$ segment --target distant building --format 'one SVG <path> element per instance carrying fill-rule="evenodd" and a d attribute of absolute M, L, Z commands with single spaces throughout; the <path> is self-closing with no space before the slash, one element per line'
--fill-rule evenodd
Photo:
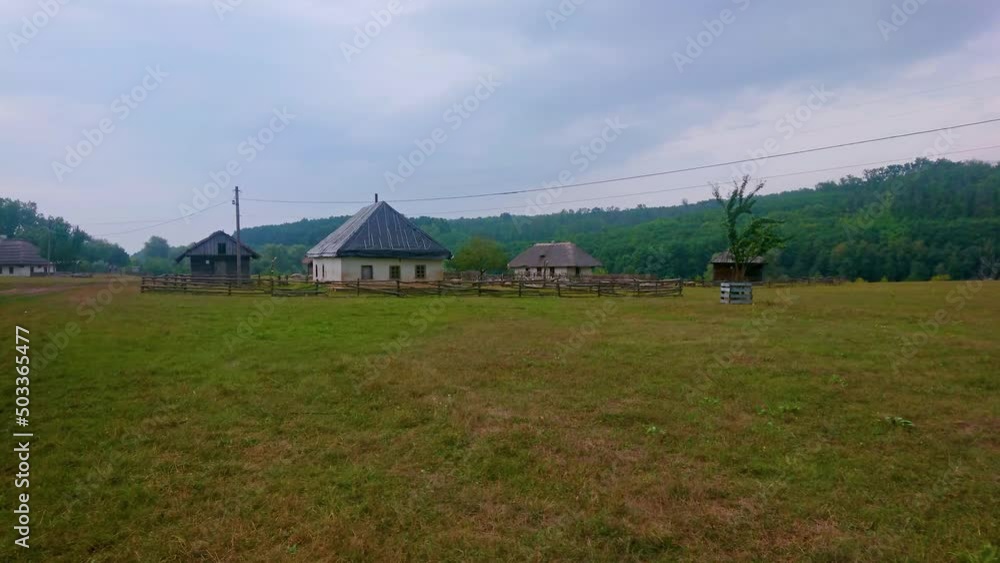
<path fill-rule="evenodd" d="M 192 276 L 204 276 L 235 277 L 237 273 L 236 264 L 236 252 L 237 244 L 236 239 L 221 230 L 213 233 L 204 239 L 192 245 L 183 253 L 175 259 L 179 263 L 186 258 L 190 258 L 191 272 Z M 241 244 L 241 272 L 243 276 L 250 276 L 250 260 L 260 258 L 259 254 L 245 244 Z"/>
<path fill-rule="evenodd" d="M 734 262 L 731 254 L 728 250 L 713 255 L 711 260 L 712 272 L 712 281 L 736 281 L 737 277 L 737 271 L 735 262 Z M 751 261 L 746 267 L 745 278 L 743 281 L 756 282 L 764 281 L 764 269 L 766 265 L 764 257 L 758 256 Z"/>
<path fill-rule="evenodd" d="M 440 280 L 444 278 L 444 261 L 452 257 L 451 252 L 385 202 L 377 202 L 365 207 L 307 252 L 304 262 L 310 265 L 313 279 L 322 282 L 343 282 L 359 280 L 387 281 L 392 280 L 407 281 Z"/>
<path fill-rule="evenodd" d="M 55 265 L 41 257 L 38 248 L 28 241 L 7 238 L 4 236 L 0 238 L 0 276 L 31 276 L 48 275 L 56 272 Z"/>
<path fill-rule="evenodd" d="M 593 275 L 594 268 L 601 267 L 602 263 L 571 242 L 553 242 L 551 243 L 537 243 L 517 256 L 508 263 L 508 268 L 518 277 L 530 279 L 548 279 L 574 277 L 583 277 Z"/>

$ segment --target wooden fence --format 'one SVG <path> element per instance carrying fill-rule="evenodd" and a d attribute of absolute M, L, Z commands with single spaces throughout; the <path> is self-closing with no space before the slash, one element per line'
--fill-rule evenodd
<path fill-rule="evenodd" d="M 533 281 L 529 280 L 447 281 L 402 282 L 398 281 L 365 281 L 321 283 L 262 277 L 237 280 L 229 278 L 195 277 L 186 275 L 143 276 L 140 292 L 158 292 L 229 295 L 271 295 L 285 297 L 308 296 L 351 297 L 372 296 L 389 296 L 398 297 L 423 296 L 541 297 L 588 298 L 631 296 L 636 297 L 669 297 L 682 295 L 683 284 L 681 279 L 659 280 L 592 280 L 588 279 Z"/>

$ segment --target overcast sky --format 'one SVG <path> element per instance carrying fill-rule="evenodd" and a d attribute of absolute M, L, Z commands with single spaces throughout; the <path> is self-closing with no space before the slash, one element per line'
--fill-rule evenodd
<path fill-rule="evenodd" d="M 354 213 L 360 203 L 269 203 L 252 199 L 367 202 L 377 193 L 387 201 L 480 193 L 654 172 L 1000 117 L 1000 4 L 992 0 L 845 0 L 821 3 L 796 0 L 712 0 L 704 2 L 635 0 L 389 0 L 328 2 L 301 0 L 4 0 L 0 5 L 0 77 L 0 195 L 37 202 L 42 213 L 61 216 L 134 252 L 153 233 L 177 245 L 194 241 L 217 229 L 233 230 L 232 185 L 241 186 L 245 226 Z M 708 183 L 740 173 L 736 166 L 543 193 L 395 204 L 405 214 L 449 217 L 560 211 L 564 208 L 676 204 L 708 198 Z M 1000 123 L 793 157 L 761 159 L 745 166 L 756 176 L 769 177 L 768 192 L 800 187 L 862 170 L 863 164 L 914 157 L 931 150 L 954 159 L 1000 160 L 1000 148 L 969 150 L 1000 143 Z M 184 220 L 136 231 L 140 228 L 202 210 Z"/>

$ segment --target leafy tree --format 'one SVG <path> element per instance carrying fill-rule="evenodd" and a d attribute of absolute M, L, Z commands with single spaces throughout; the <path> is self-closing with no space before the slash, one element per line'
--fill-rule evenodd
<path fill-rule="evenodd" d="M 166 239 L 158 236 L 152 236 L 145 244 L 143 248 L 143 254 L 147 259 L 152 258 L 168 258 L 170 251 L 170 247 Z"/>
<path fill-rule="evenodd" d="M 715 199 L 724 209 L 724 222 L 729 249 L 736 269 L 737 280 L 744 280 L 747 266 L 757 257 L 782 246 L 788 239 L 781 237 L 776 228 L 783 221 L 755 216 L 753 212 L 757 194 L 766 185 L 762 182 L 751 188 L 749 175 L 745 175 L 740 181 L 734 180 L 732 191 L 724 197 L 719 185 L 713 185 L 712 193 Z"/>
<path fill-rule="evenodd" d="M 508 262 L 508 256 L 504 250 L 496 241 L 480 237 L 474 237 L 457 252 L 451 263 L 454 268 L 463 271 L 477 271 L 481 279 L 487 272 L 499 272 L 505 270 Z"/>

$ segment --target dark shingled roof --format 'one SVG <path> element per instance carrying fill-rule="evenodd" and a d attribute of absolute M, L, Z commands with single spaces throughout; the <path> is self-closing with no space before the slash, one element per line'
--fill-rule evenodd
<path fill-rule="evenodd" d="M 383 201 L 365 207 L 307 252 L 306 256 L 311 258 L 326 257 L 414 258 L 426 258 L 447 259 L 452 257 L 452 253 L 411 222 L 407 218 Z"/>
<path fill-rule="evenodd" d="M 217 248 L 213 245 L 221 242 L 225 242 L 227 246 L 225 256 L 235 256 L 236 250 L 236 239 L 223 231 L 220 230 L 213 233 L 207 237 L 191 245 L 179 256 L 174 260 L 178 263 L 185 258 L 189 256 L 212 256 L 217 255 Z M 249 256 L 255 259 L 259 259 L 260 255 L 245 243 L 241 243 L 242 252 L 242 256 Z M 206 244 L 210 242 L 214 244 Z"/>
<path fill-rule="evenodd" d="M 37 247 L 27 241 L 14 239 L 0 239 L 0 265 L 24 266 L 39 265 L 49 265 L 50 262 L 42 258 Z"/>
<path fill-rule="evenodd" d="M 511 260 L 508 268 L 531 267 L 599 267 L 603 264 L 571 242 L 560 242 L 558 243 L 537 243 Z"/>
<path fill-rule="evenodd" d="M 713 264 L 734 264 L 734 261 L 730 251 L 728 250 L 713 255 L 710 262 Z M 767 264 L 763 256 L 757 256 L 749 263 L 754 264 Z"/>

